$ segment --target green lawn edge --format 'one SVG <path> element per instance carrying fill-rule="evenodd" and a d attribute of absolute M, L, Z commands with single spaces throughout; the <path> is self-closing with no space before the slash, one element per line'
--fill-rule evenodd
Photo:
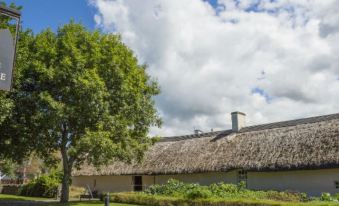
<path fill-rule="evenodd" d="M 111 200 L 115 202 L 127 203 L 149 205 L 199 205 L 218 206 L 225 205 L 230 206 L 234 205 L 236 206 L 240 205 L 249 206 L 253 205 L 274 206 L 339 206 L 339 202 L 312 201 L 306 202 L 291 202 L 271 200 L 255 199 L 234 198 L 226 199 L 219 198 L 197 199 L 193 200 L 177 197 L 173 197 L 158 195 L 151 195 L 140 193 L 133 193 L 129 192 L 127 193 L 115 193 L 111 194 Z"/>
<path fill-rule="evenodd" d="M 56 199 L 50 198 L 31 197 L 14 195 L 4 194 L 0 194 L 0 204 L 1 206 L 1 201 L 7 201 L 5 202 L 12 201 L 28 201 L 43 202 L 45 203 L 41 205 L 44 206 L 102 206 L 105 204 L 101 201 L 96 200 L 86 201 L 88 200 L 82 201 L 76 200 L 72 200 L 68 203 L 64 204 L 57 202 L 49 202 L 52 201 L 57 201 Z M 128 204 L 120 203 L 115 203 L 111 202 L 110 205 L 111 206 L 141 206 L 139 205 Z"/>

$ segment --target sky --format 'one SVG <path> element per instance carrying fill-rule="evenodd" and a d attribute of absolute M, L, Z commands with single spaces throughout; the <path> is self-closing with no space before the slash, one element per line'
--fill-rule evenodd
<path fill-rule="evenodd" d="M 48 26 L 55 30 L 59 24 L 67 23 L 70 18 L 81 21 L 90 29 L 98 28 L 105 32 L 119 33 L 126 44 L 134 51 L 140 62 L 149 64 L 148 73 L 159 82 L 162 93 L 155 98 L 157 108 L 164 122 L 162 128 L 152 128 L 151 134 L 165 136 L 191 134 L 195 128 L 204 131 L 227 129 L 231 127 L 230 112 L 239 111 L 246 113 L 247 124 L 252 125 L 339 112 L 339 0 L 213 0 L 209 1 L 197 0 L 65 0 L 54 1 L 50 0 L 17 0 L 16 3 L 24 6 L 23 17 L 24 27 L 32 28 L 36 33 Z"/>
<path fill-rule="evenodd" d="M 93 16 L 95 15 L 96 11 L 95 7 L 89 5 L 89 2 L 86 0 L 0 0 L 6 2 L 7 4 L 14 3 L 17 5 L 23 6 L 22 15 L 22 22 L 24 28 L 30 28 L 36 33 L 40 32 L 40 31 L 49 27 L 55 31 L 57 30 L 58 26 L 68 23 L 72 19 L 82 23 L 90 29 L 95 29 L 95 22 Z"/>

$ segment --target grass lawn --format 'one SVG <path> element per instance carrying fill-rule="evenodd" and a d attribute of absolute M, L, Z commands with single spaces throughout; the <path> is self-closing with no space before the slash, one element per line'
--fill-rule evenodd
<path fill-rule="evenodd" d="M 152 204 L 153 205 L 200 205 L 219 206 L 223 205 L 232 206 L 250 206 L 248 205 L 257 206 L 339 206 L 339 202 L 313 201 L 306 202 L 286 201 L 281 201 L 265 199 L 241 198 L 219 198 L 197 199 L 188 199 L 181 197 L 175 197 L 156 195 L 149 195 L 137 193 L 116 193 L 111 195 L 111 199 L 116 202 L 132 202 L 136 204 L 148 205 Z"/>
<path fill-rule="evenodd" d="M 41 201 L 52 200 L 47 198 L 32 197 L 28 197 L 13 195 L 4 194 L 0 194 L 0 201 L 5 201 L 3 200 L 10 201 Z"/>
<path fill-rule="evenodd" d="M 104 204 L 103 202 L 99 201 L 82 202 L 77 201 L 75 202 L 72 201 L 67 204 L 55 203 L 46 204 L 46 206 L 65 206 L 63 205 L 72 206 L 103 206 Z M 126 204 L 114 203 L 110 203 L 110 206 L 138 206 L 136 205 Z"/>
<path fill-rule="evenodd" d="M 103 202 L 99 201 L 81 201 L 83 202 L 73 200 L 66 204 L 62 204 L 57 202 L 48 202 L 51 201 L 56 201 L 53 199 L 44 198 L 32 197 L 27 197 L 14 195 L 0 194 L 0 204 L 1 206 L 1 201 L 34 201 L 45 202 L 47 203 L 42 205 L 47 206 L 103 206 L 104 204 Z M 110 206 L 138 206 L 136 205 L 126 204 L 114 203 L 110 203 Z"/>

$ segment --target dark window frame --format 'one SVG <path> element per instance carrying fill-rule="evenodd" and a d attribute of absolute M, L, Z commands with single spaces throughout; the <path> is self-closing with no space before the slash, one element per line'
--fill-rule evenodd
<path fill-rule="evenodd" d="M 334 185 L 336 189 L 339 189 L 339 181 L 334 181 Z"/>
<path fill-rule="evenodd" d="M 140 191 L 143 191 L 143 180 L 142 176 L 133 176 L 133 191 L 138 191 L 136 192 Z"/>
<path fill-rule="evenodd" d="M 248 175 L 246 170 L 238 170 L 237 173 L 237 182 L 238 184 L 243 181 L 245 184 L 245 185 L 247 189 Z"/>

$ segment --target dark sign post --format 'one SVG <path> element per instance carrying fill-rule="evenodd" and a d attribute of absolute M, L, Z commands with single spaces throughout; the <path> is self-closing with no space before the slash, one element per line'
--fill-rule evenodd
<path fill-rule="evenodd" d="M 15 35 L 14 39 L 9 29 L 5 28 L 7 29 L 0 28 L 0 90 L 10 91 L 12 86 L 13 72 L 13 70 L 15 66 L 16 46 L 18 38 L 18 34 L 20 21 L 20 17 L 21 15 L 19 11 L 9 8 L 1 6 L 0 7 L 0 15 L 2 15 L 13 19 L 16 20 L 16 28 Z"/>

